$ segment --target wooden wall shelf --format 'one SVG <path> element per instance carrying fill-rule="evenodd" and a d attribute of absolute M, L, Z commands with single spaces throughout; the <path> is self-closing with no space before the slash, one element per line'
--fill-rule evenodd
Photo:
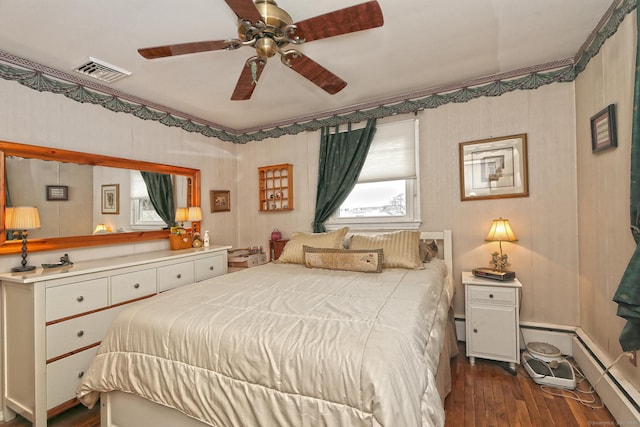
<path fill-rule="evenodd" d="M 259 211 L 269 212 L 284 211 L 292 211 L 294 206 L 293 202 L 293 165 L 289 164 L 280 164 L 258 168 L 259 184 Z"/>

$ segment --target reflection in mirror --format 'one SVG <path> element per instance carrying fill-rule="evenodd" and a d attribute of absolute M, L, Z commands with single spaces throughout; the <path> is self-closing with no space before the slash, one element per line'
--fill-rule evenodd
<path fill-rule="evenodd" d="M 173 193 L 175 206 L 200 206 L 199 170 L 97 155 L 6 142 L 0 141 L 0 155 L 4 169 L 2 187 L 7 192 L 0 196 L 1 224 L 4 224 L 4 206 L 36 206 L 40 213 L 42 227 L 29 234 L 29 251 L 130 242 L 134 240 L 154 240 L 168 237 L 167 224 L 156 211 L 140 171 L 171 175 L 171 189 L 166 191 Z M 18 242 L 5 241 L 8 233 L 0 233 L 0 253 L 17 253 L 21 249 L 14 245 Z"/>

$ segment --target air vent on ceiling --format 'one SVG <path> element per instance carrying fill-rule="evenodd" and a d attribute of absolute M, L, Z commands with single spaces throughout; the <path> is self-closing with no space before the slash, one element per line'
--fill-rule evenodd
<path fill-rule="evenodd" d="M 99 80 L 110 83 L 132 74 L 131 72 L 97 59 L 89 57 L 89 61 L 75 68 L 74 71 Z"/>

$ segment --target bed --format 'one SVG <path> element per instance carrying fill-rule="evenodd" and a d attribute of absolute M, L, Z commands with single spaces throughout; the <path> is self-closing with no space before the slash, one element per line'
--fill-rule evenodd
<path fill-rule="evenodd" d="M 437 256 L 415 268 L 386 267 L 377 273 L 328 268 L 311 268 L 297 262 L 270 263 L 168 291 L 125 310 L 115 320 L 83 378 L 77 394 L 81 402 L 90 407 L 101 401 L 101 426 L 124 427 L 159 425 L 188 427 L 217 426 L 389 426 L 444 426 L 443 401 L 450 388 L 449 358 L 456 350 L 450 307 L 454 291 L 451 268 L 451 231 L 419 234 L 420 239 L 438 242 Z M 384 261 L 393 261 L 393 247 L 378 251 Z"/>

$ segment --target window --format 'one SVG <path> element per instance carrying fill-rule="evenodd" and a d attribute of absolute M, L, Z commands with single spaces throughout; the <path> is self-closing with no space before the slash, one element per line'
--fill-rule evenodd
<path fill-rule="evenodd" d="M 417 229 L 420 223 L 419 206 L 418 139 L 418 119 L 391 123 L 378 126 L 357 184 L 339 209 L 326 224 L 328 230 L 346 225 L 354 229 Z"/>
<path fill-rule="evenodd" d="M 148 194 L 146 185 L 139 171 L 132 170 L 130 175 L 131 179 L 131 224 L 132 228 L 144 229 L 146 227 L 156 228 L 161 225 L 163 227 L 167 225 L 158 214 L 152 204 Z"/>

